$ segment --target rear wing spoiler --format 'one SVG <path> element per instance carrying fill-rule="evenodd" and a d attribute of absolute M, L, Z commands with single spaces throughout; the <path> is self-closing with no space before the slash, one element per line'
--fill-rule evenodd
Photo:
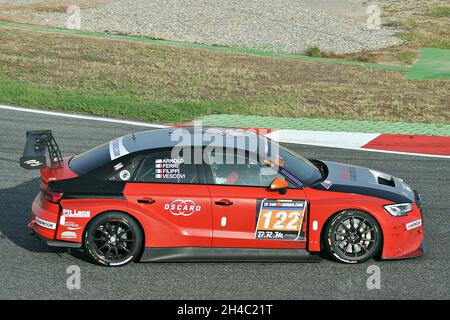
<path fill-rule="evenodd" d="M 27 131 L 26 136 L 26 142 L 23 155 L 20 159 L 20 166 L 25 169 L 29 170 L 45 168 L 47 167 L 46 151 L 48 151 L 50 162 L 50 168 L 58 168 L 62 166 L 63 160 L 60 150 L 52 134 L 52 130 L 36 130 L 34 131 Z"/>

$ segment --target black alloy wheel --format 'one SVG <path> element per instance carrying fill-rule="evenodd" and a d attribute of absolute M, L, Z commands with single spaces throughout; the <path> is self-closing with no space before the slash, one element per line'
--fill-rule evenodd
<path fill-rule="evenodd" d="M 85 232 L 84 241 L 87 254 L 98 264 L 109 266 L 121 266 L 133 261 L 140 252 L 142 245 L 142 233 L 138 224 L 133 218 L 125 214 L 118 212 L 105 213 L 95 217 L 89 224 Z"/>
<path fill-rule="evenodd" d="M 325 235 L 324 244 L 327 251 L 330 255 L 339 261 L 347 263 L 358 263 L 366 261 L 374 257 L 380 251 L 382 243 L 382 234 L 378 222 L 369 214 L 365 212 L 354 210 L 346 210 L 334 216 L 327 225 L 324 234 Z"/>

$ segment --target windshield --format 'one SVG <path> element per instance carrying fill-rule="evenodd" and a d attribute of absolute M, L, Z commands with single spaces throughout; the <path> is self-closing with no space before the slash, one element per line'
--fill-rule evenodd
<path fill-rule="evenodd" d="M 280 144 L 279 155 L 282 162 L 280 166 L 280 170 L 284 169 L 297 178 L 304 184 L 309 185 L 316 183 L 322 179 L 322 175 L 319 169 L 311 162 L 300 155 L 289 149 L 281 145 Z"/>

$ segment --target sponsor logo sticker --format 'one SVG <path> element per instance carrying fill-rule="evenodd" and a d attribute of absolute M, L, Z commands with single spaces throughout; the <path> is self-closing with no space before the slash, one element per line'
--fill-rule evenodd
<path fill-rule="evenodd" d="M 74 231 L 82 229 L 82 227 L 67 227 L 68 230 Z"/>
<path fill-rule="evenodd" d="M 24 163 L 32 167 L 34 167 L 42 165 L 43 163 L 39 161 L 34 159 L 31 159 L 24 162 Z"/>
<path fill-rule="evenodd" d="M 110 154 L 111 160 L 114 160 L 118 158 L 128 154 L 129 153 L 127 149 L 124 147 L 123 142 L 123 137 L 117 139 L 111 140 L 109 144 Z"/>
<path fill-rule="evenodd" d="M 188 200 L 178 199 L 173 201 L 169 204 L 165 204 L 164 207 L 165 210 L 176 216 L 189 216 L 197 212 L 201 211 L 201 206 L 196 204 L 193 200 Z"/>
<path fill-rule="evenodd" d="M 63 215 L 66 217 L 84 218 L 88 218 L 91 216 L 91 212 L 87 210 L 68 209 L 63 209 Z"/>
<path fill-rule="evenodd" d="M 61 234 L 61 238 L 72 239 L 73 239 L 77 238 L 77 234 L 74 232 L 70 231 L 66 231 Z"/>
<path fill-rule="evenodd" d="M 281 168 L 280 173 L 284 175 L 291 180 L 296 184 L 299 186 L 303 186 L 303 183 L 293 174 L 287 170 L 286 169 L 282 169 Z"/>
<path fill-rule="evenodd" d="M 122 170 L 119 174 L 119 176 L 121 180 L 126 181 L 130 179 L 131 175 L 129 171 L 127 170 Z"/>
<path fill-rule="evenodd" d="M 408 230 L 408 231 L 421 226 L 422 224 L 422 220 L 420 219 L 415 221 L 414 221 L 407 224 L 406 225 L 406 230 Z"/>
<path fill-rule="evenodd" d="M 123 168 L 124 167 L 123 163 L 119 163 L 115 165 L 114 166 L 114 170 L 117 171 Z"/>
<path fill-rule="evenodd" d="M 328 190 L 332 185 L 333 183 L 329 180 L 324 180 L 321 184 L 322 186 Z"/>
<path fill-rule="evenodd" d="M 36 224 L 37 224 L 42 227 L 53 230 L 56 229 L 56 223 L 51 222 L 41 219 L 37 217 L 35 217 Z"/>

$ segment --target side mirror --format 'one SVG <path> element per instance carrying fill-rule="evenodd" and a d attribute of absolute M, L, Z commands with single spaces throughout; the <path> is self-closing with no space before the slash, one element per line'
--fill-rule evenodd
<path fill-rule="evenodd" d="M 278 177 L 279 178 L 274 179 L 271 184 L 270 183 L 269 189 L 273 191 L 278 191 L 282 194 L 286 193 L 288 187 L 288 183 L 287 181 L 283 179 Z"/>

